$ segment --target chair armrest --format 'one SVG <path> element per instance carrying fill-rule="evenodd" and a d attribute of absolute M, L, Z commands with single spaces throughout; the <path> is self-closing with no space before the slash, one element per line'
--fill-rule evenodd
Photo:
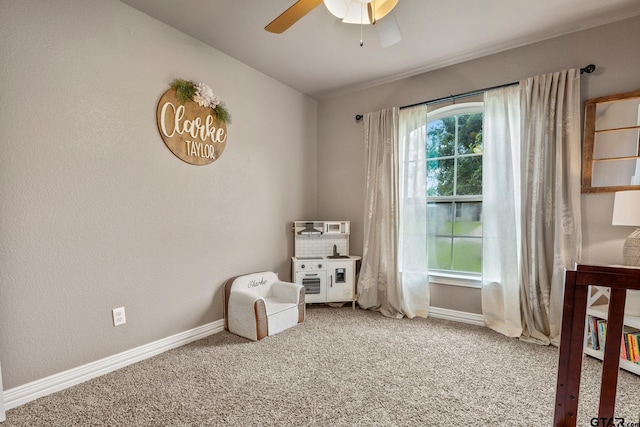
<path fill-rule="evenodd" d="M 304 286 L 299 284 L 289 282 L 277 281 L 273 283 L 270 291 L 271 295 L 281 300 L 290 302 L 298 304 L 300 295 L 300 290 Z"/>
<path fill-rule="evenodd" d="M 249 307 L 252 311 L 255 302 L 259 300 L 263 300 L 263 298 L 253 293 L 242 290 L 233 290 L 230 295 L 229 300 L 229 304 L 236 308 L 241 307 L 245 309 Z"/>
<path fill-rule="evenodd" d="M 263 298 L 253 293 L 242 290 L 234 290 L 230 295 L 228 305 L 227 322 L 227 329 L 231 332 L 252 340 L 259 340 L 268 334 L 268 326 L 266 326 L 266 318 L 265 303 Z"/>

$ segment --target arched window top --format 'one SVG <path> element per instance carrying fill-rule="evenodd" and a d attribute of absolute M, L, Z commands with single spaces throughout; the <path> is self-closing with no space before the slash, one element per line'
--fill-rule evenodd
<path fill-rule="evenodd" d="M 432 111 L 428 111 L 427 115 L 427 119 L 429 122 L 456 115 L 470 114 L 477 113 L 482 113 L 484 108 L 484 102 L 468 102 L 466 103 L 454 104 L 439 108 Z"/>

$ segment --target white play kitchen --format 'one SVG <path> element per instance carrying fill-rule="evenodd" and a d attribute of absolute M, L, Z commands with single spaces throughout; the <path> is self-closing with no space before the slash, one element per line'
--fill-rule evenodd
<path fill-rule="evenodd" d="M 292 278 L 295 283 L 302 284 L 305 288 L 305 303 L 351 302 L 354 309 L 356 298 L 356 262 L 360 260 L 360 256 L 350 256 L 349 251 L 350 221 L 294 221 L 292 228 L 294 239 L 294 255 L 292 259 Z"/>

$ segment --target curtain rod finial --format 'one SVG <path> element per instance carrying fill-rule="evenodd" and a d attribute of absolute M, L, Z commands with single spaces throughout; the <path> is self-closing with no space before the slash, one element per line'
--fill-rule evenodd
<path fill-rule="evenodd" d="M 363 115 L 359 114 L 358 113 L 355 117 L 355 121 L 358 122 L 362 121 L 363 117 Z"/>
<path fill-rule="evenodd" d="M 596 68 L 597 67 L 593 64 L 590 64 L 580 69 L 580 74 L 585 73 L 589 74 L 594 72 Z"/>

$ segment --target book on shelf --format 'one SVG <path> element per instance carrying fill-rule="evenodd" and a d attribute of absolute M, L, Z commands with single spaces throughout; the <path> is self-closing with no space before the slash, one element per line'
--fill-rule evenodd
<path fill-rule="evenodd" d="M 620 358 L 636 364 L 640 364 L 640 330 L 629 326 L 624 326 L 621 341 Z M 594 350 L 604 351 L 606 336 L 607 320 L 594 316 L 588 316 L 588 330 L 590 347 Z"/>
<path fill-rule="evenodd" d="M 604 350 L 605 345 L 606 341 L 606 329 L 607 321 L 604 319 L 599 319 L 598 317 L 597 322 L 598 339 L 600 350 Z"/>
<path fill-rule="evenodd" d="M 624 326 L 622 337 L 626 352 L 624 359 L 635 363 L 637 356 L 629 335 L 630 333 L 634 332 L 634 329 L 627 326 Z"/>
<path fill-rule="evenodd" d="M 600 349 L 598 337 L 598 329 L 597 322 L 598 318 L 593 316 L 589 316 L 588 321 L 588 325 L 591 347 L 594 350 L 598 350 Z"/>
<path fill-rule="evenodd" d="M 640 364 L 640 353 L 638 337 L 640 335 L 640 331 L 636 330 L 628 333 L 628 338 L 630 342 L 632 348 L 633 356 L 631 360 L 633 363 Z"/>

